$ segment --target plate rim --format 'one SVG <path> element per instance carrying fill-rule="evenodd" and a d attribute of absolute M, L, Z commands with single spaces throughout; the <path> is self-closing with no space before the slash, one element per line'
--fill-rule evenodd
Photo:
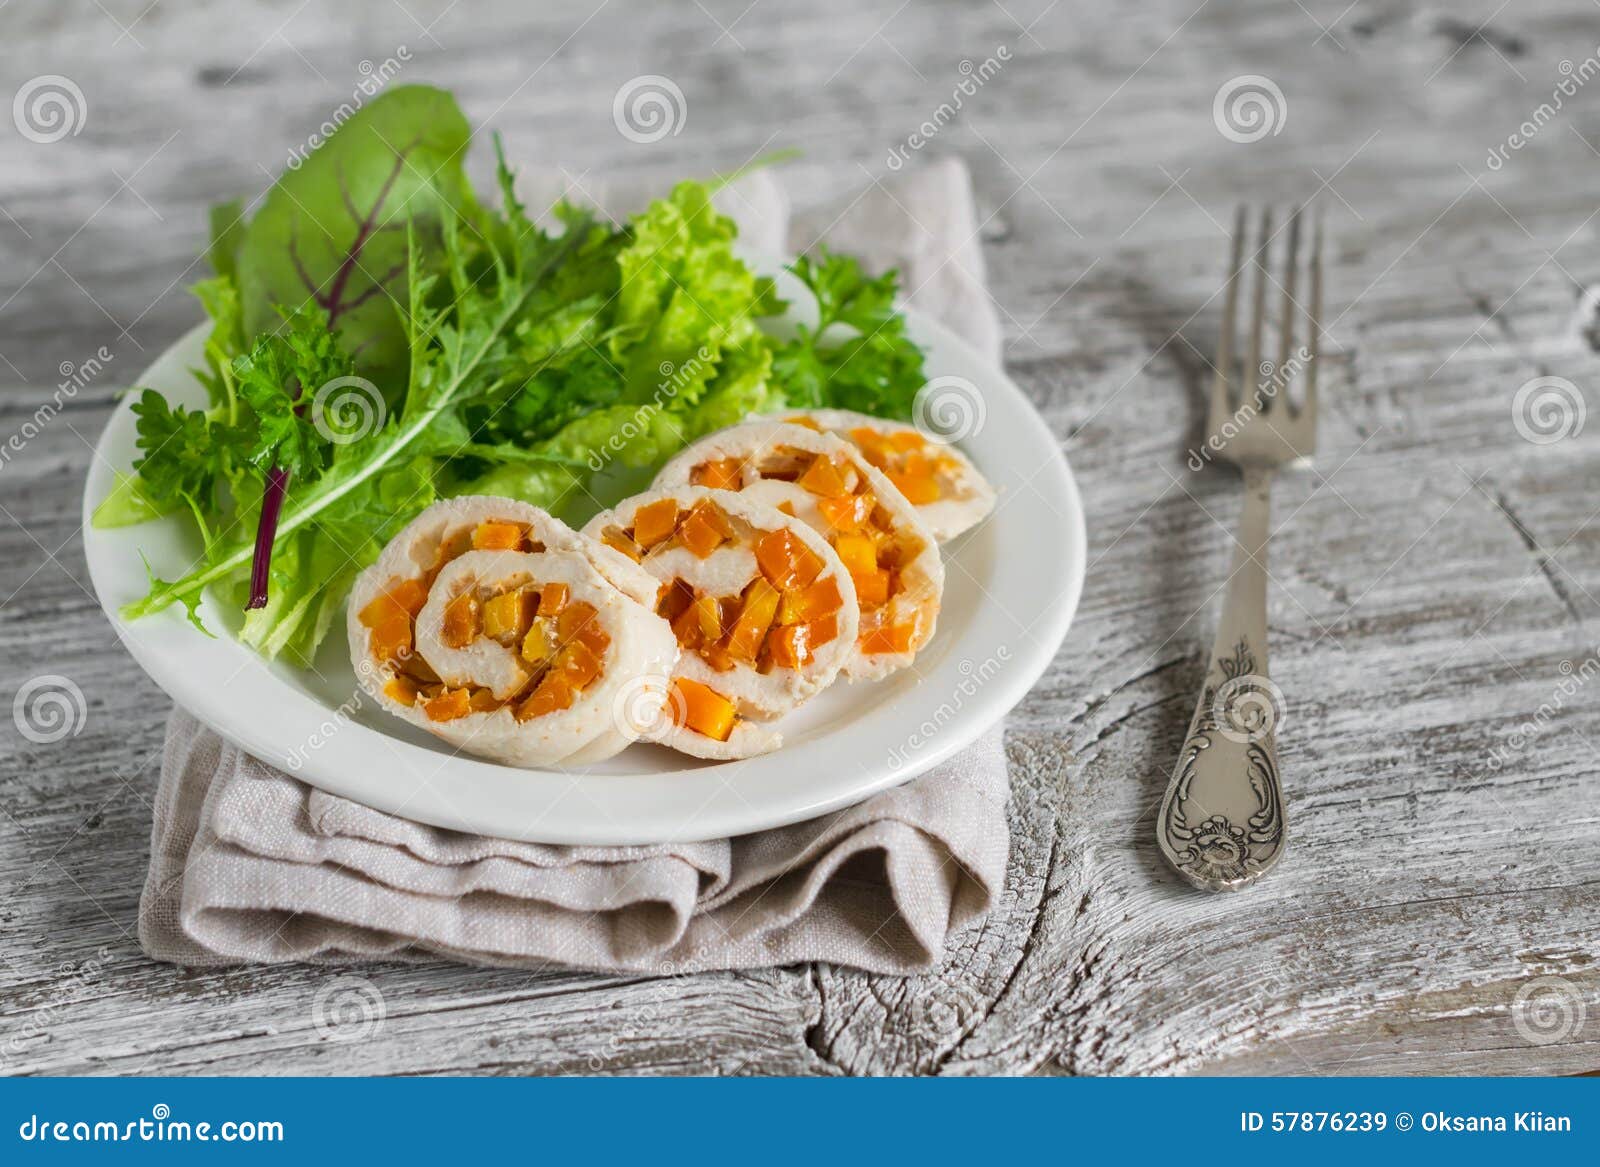
<path fill-rule="evenodd" d="M 1059 651 L 1081 600 L 1087 569 L 1087 530 L 1082 497 L 1064 452 L 1030 399 L 1002 368 L 932 316 L 901 303 L 915 331 L 931 334 L 941 347 L 959 351 L 966 363 L 986 370 L 987 390 L 997 388 L 1046 433 L 1052 454 L 1028 482 L 1051 470 L 1056 478 L 1049 493 L 1064 506 L 1063 552 L 1071 568 L 1051 605 L 977 709 L 949 723 L 899 766 L 880 765 L 873 777 L 845 783 L 815 798 L 794 793 L 780 806 L 757 808 L 722 807 L 689 820 L 640 833 L 596 821 L 486 825 L 480 815 L 459 810 L 442 795 L 427 807 L 410 806 L 410 798 L 390 797 L 370 780 L 351 780 L 329 764 L 317 765 L 314 755 L 296 768 L 287 749 L 262 732 L 240 732 L 241 717 L 226 715 L 227 694 L 166 665 L 151 639 L 122 619 L 103 572 L 111 569 L 97 552 L 91 514 L 118 467 L 106 447 L 121 416 L 131 410 L 133 391 L 154 368 L 209 327 L 204 320 L 178 337 L 138 374 L 113 409 L 95 443 L 95 456 L 83 483 L 82 519 L 86 558 L 97 599 L 117 637 L 143 671 L 178 704 L 234 746 L 326 792 L 430 825 L 509 839 L 559 845 L 660 845 L 717 839 L 790 825 L 851 806 L 921 775 L 976 741 L 1029 693 Z M 658 775 L 586 775 L 580 770 L 519 770 L 457 752 L 440 767 L 480 769 L 536 780 L 601 782 Z M 295 714 L 320 727 L 338 713 L 282 679 L 240 645 L 273 681 Z M 350 720 L 345 728 L 361 731 L 403 750 L 435 754 L 375 727 Z M 557 806 L 578 784 L 574 782 L 550 805 Z M 437 794 L 432 784 L 413 769 L 422 786 Z"/>

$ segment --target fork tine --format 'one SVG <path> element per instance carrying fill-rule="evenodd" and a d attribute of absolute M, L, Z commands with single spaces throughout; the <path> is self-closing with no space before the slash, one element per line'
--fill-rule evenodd
<path fill-rule="evenodd" d="M 1247 230 L 1246 224 L 1247 210 L 1241 203 L 1236 212 L 1228 277 L 1225 287 L 1221 329 L 1217 348 L 1208 422 L 1208 433 L 1216 433 L 1234 407 L 1230 390 L 1231 366 L 1235 336 L 1237 292 Z"/>
<path fill-rule="evenodd" d="M 1318 409 L 1318 355 L 1320 344 L 1320 322 L 1322 314 L 1322 263 L 1323 235 L 1321 214 L 1318 210 L 1313 216 L 1312 238 L 1309 277 L 1310 288 L 1306 348 L 1308 355 L 1303 404 L 1313 435 L 1315 431 Z"/>
<path fill-rule="evenodd" d="M 1289 221 L 1287 255 L 1284 261 L 1283 294 L 1278 361 L 1274 367 L 1272 383 L 1273 395 L 1285 392 L 1288 384 L 1291 352 L 1295 330 L 1294 319 L 1298 309 L 1294 294 L 1296 287 L 1301 213 L 1301 207 L 1295 206 Z"/>
<path fill-rule="evenodd" d="M 1260 411 L 1265 412 L 1266 402 L 1261 399 L 1260 365 L 1262 346 L 1266 295 L 1267 263 L 1272 227 L 1271 211 L 1269 207 L 1262 210 L 1259 240 L 1251 259 L 1256 273 L 1250 332 L 1243 382 L 1248 385 Z"/>

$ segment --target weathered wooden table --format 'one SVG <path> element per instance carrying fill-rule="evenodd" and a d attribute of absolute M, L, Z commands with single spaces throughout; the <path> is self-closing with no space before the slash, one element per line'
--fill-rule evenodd
<path fill-rule="evenodd" d="M 43 143 L 0 128 L 0 435 L 0 633 L 6 701 L 32 677 L 63 674 L 87 695 L 81 733 L 39 744 L 5 726 L 0 753 L 0 1066 L 18 1073 L 247 1072 L 1169 1073 L 1570 1072 L 1600 1067 L 1600 692 L 1594 691 L 1600 559 L 1600 434 L 1578 425 L 1600 372 L 1600 338 L 1578 294 L 1600 274 L 1600 83 L 1600 13 L 1582 0 L 1424 9 L 1406 2 L 1159 0 L 1111 4 L 699 0 L 696 4 L 270 0 L 212 5 L 14 0 L 6 8 L 0 97 L 53 73 L 82 90 L 75 133 Z M 87 588 L 78 523 L 81 480 L 116 391 L 198 315 L 186 296 L 210 201 L 260 190 L 317 122 L 392 57 L 404 78 L 453 86 L 473 119 L 504 131 L 514 153 L 580 177 L 703 174 L 782 146 L 805 152 L 784 171 L 803 213 L 874 180 L 915 131 L 926 154 L 961 154 L 976 174 L 994 293 L 1007 321 L 1008 365 L 1062 440 L 1089 505 L 1092 564 L 1067 648 L 1009 723 L 1015 843 L 1006 902 L 930 976 L 906 982 L 817 967 L 647 980 L 389 965 L 362 970 L 384 994 L 385 1022 L 356 1043 L 315 1028 L 312 1000 L 337 972 L 300 966 L 192 974 L 145 960 L 133 937 L 166 700 L 117 645 Z M 1225 898 L 1188 891 L 1159 860 L 1152 821 L 1199 683 L 1239 489 L 1228 472 L 1190 470 L 1232 203 L 1315 198 L 1329 223 L 1331 340 L 1321 458 L 1277 489 L 1271 627 L 1292 835 L 1290 858 L 1257 890 Z M 686 95 L 682 133 L 642 145 L 615 132 L 612 96 L 637 74 L 669 75 Z M 1252 73 L 1269 78 L 1263 124 L 1213 118 L 1218 90 Z M 103 371 L 63 393 L 104 345 Z"/>

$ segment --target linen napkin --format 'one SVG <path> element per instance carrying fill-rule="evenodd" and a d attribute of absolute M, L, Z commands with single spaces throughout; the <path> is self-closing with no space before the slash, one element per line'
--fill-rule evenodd
<path fill-rule="evenodd" d="M 414 823 L 314 789 L 240 751 L 180 708 L 169 719 L 154 815 L 151 863 L 140 904 L 139 938 L 149 957 L 191 967 L 260 962 L 450 958 L 475 964 L 664 974 L 821 961 L 890 974 L 916 973 L 938 961 L 950 934 L 981 919 L 999 895 L 1010 845 L 1004 808 L 1009 784 L 999 725 L 966 751 L 915 781 L 810 822 L 737 838 L 678 845 L 626 847 L 545 846 L 470 835 Z M 941 319 L 998 360 L 999 328 L 984 288 L 969 174 L 959 162 L 948 158 L 868 188 L 844 210 L 826 217 L 825 243 L 864 256 L 874 268 L 899 266 L 909 301 Z M 758 171 L 719 192 L 719 207 L 739 221 L 742 240 L 771 253 L 808 249 L 819 241 L 792 226 L 786 194 L 770 174 Z M 616 211 L 619 197 L 604 191 L 597 199 Z"/>

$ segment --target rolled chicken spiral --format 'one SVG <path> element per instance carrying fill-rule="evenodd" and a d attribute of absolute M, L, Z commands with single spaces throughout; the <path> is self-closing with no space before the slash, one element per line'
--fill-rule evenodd
<path fill-rule="evenodd" d="M 782 716 L 831 683 L 854 650 L 860 616 L 855 587 L 841 560 L 825 539 L 799 519 L 737 492 L 693 486 L 679 486 L 642 493 L 595 517 L 583 531 L 640 564 L 661 582 L 656 612 L 669 621 L 681 650 L 664 721 L 652 738 L 690 755 L 719 759 L 745 757 L 777 748 L 780 734 L 762 723 Z"/>
<path fill-rule="evenodd" d="M 882 472 L 912 504 L 919 518 L 941 543 L 949 540 L 981 522 L 995 508 L 996 492 L 968 457 L 953 445 L 931 436 L 912 425 L 845 410 L 821 409 L 777 414 L 773 418 L 827 432 L 856 446 L 873 466 Z"/>
<path fill-rule="evenodd" d="M 678 647 L 668 624 L 634 595 L 655 599 L 656 580 L 624 557 L 577 534 L 539 509 L 505 499 L 457 498 L 428 509 L 399 534 L 355 584 L 347 621 L 351 650 L 361 684 L 386 710 L 469 752 L 520 767 L 582 764 L 610 757 L 641 736 L 640 727 L 659 721 Z"/>
<path fill-rule="evenodd" d="M 898 488 L 867 460 L 860 449 L 826 432 L 781 422 L 756 421 L 721 430 L 693 444 L 667 463 L 653 483 L 657 490 L 693 485 L 738 491 L 753 500 L 788 512 L 820 533 L 838 555 L 855 586 L 860 613 L 855 647 L 842 667 L 850 679 L 875 679 L 907 666 L 934 633 L 942 596 L 943 567 L 936 539 Z"/>

